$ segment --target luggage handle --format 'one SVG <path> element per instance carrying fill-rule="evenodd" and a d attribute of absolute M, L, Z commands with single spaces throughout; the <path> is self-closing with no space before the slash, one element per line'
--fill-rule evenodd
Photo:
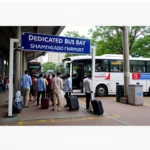
<path fill-rule="evenodd" d="M 72 95 L 70 94 L 73 92 L 69 91 L 68 92 L 68 97 L 69 99 Z"/>
<path fill-rule="evenodd" d="M 42 94 L 41 98 L 46 98 L 46 94 L 48 93 L 44 92 L 46 93 Z"/>

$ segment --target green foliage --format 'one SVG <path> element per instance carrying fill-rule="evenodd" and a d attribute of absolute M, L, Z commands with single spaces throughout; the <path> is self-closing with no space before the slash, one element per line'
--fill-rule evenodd
<path fill-rule="evenodd" d="M 123 54 L 122 33 L 122 28 L 118 26 L 96 26 L 89 29 L 89 34 L 91 42 L 91 45 L 96 45 L 96 55 L 111 54 Z M 150 26 L 131 26 L 127 29 L 129 29 L 129 49 L 130 55 L 135 56 L 139 56 L 150 57 Z M 85 36 L 83 34 L 82 36 L 76 31 L 69 31 L 67 32 L 66 32 L 65 36 L 72 37 L 85 38 Z M 65 57 L 74 56 L 77 54 L 66 54 Z"/>
<path fill-rule="evenodd" d="M 60 67 L 60 65 L 58 65 L 55 67 L 55 72 L 58 73 L 56 72 L 61 72 Z"/>
<path fill-rule="evenodd" d="M 79 38 L 87 38 L 83 35 L 81 35 L 76 31 L 67 31 L 65 34 L 66 37 L 70 37 Z"/>
<path fill-rule="evenodd" d="M 133 45 L 132 51 L 134 51 L 132 53 L 134 54 L 132 55 L 139 56 L 150 57 L 150 35 L 148 36 L 146 36 L 142 38 L 141 39 L 136 41 Z"/>
<path fill-rule="evenodd" d="M 123 54 L 122 37 L 122 30 L 120 27 L 114 26 L 97 26 L 93 28 L 92 27 L 89 31 L 89 35 L 91 36 L 91 44 L 97 45 L 96 46 L 96 55 L 109 54 L 107 53 L 116 54 Z M 131 26 L 133 27 L 129 27 L 129 47 L 130 53 L 131 55 L 144 56 L 149 56 L 150 44 L 150 27 L 148 26 Z"/>
<path fill-rule="evenodd" d="M 52 62 L 47 62 L 42 64 L 43 70 L 44 74 L 45 73 L 49 70 L 55 70 L 56 64 Z"/>

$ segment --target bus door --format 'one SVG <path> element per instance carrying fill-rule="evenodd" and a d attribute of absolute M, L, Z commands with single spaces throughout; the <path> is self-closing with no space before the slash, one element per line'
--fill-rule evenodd
<path fill-rule="evenodd" d="M 72 66 L 72 88 L 74 93 L 83 93 L 83 84 L 84 72 L 84 68 L 83 64 L 77 63 L 73 63 Z"/>

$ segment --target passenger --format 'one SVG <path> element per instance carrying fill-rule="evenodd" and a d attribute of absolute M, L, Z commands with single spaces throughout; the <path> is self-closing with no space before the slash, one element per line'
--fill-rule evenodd
<path fill-rule="evenodd" d="M 43 98 L 44 97 L 45 97 L 46 86 L 45 82 L 43 78 L 43 76 L 41 73 L 40 76 L 37 80 L 36 82 L 37 96 L 37 105 L 35 106 L 39 106 L 39 101 L 41 94 Z"/>
<path fill-rule="evenodd" d="M 46 78 L 48 82 L 50 79 L 50 75 L 49 74 L 47 78 Z"/>
<path fill-rule="evenodd" d="M 92 75 L 90 75 L 89 74 L 88 79 L 84 80 L 84 84 L 83 85 L 85 89 L 86 99 L 86 109 L 89 109 L 91 98 L 91 93 L 93 93 L 92 90 L 91 79 L 92 81 Z"/>
<path fill-rule="evenodd" d="M 23 77 L 22 75 L 21 82 L 21 88 L 23 91 L 23 96 L 24 108 L 28 108 L 29 107 L 28 104 L 29 98 L 30 88 L 32 85 L 31 77 L 28 75 L 28 71 L 25 71 L 25 75 Z"/>
<path fill-rule="evenodd" d="M 56 111 L 60 112 L 61 110 L 60 106 L 61 108 L 61 103 L 63 88 L 63 80 L 61 78 L 61 73 L 58 72 L 57 75 L 58 76 L 54 78 L 52 84 L 53 94 L 54 106 L 52 110 L 53 111 L 55 111 L 56 101 L 57 99 L 58 101 L 58 110 Z"/>
<path fill-rule="evenodd" d="M 47 76 L 45 75 L 44 74 L 44 78 L 43 78 L 47 87 L 48 84 L 47 79 L 46 80 Z"/>
<path fill-rule="evenodd" d="M 48 77 L 46 79 L 48 83 L 47 88 L 47 97 L 50 98 L 50 75 L 48 75 Z"/>
<path fill-rule="evenodd" d="M 70 74 L 67 74 L 67 78 L 65 82 L 65 87 L 64 85 L 65 89 L 65 92 L 66 104 L 64 107 L 69 107 L 69 95 L 72 90 L 72 82 L 70 76 Z"/>
<path fill-rule="evenodd" d="M 33 75 L 32 79 L 32 83 L 30 95 L 30 98 L 31 102 L 33 98 L 33 100 L 36 100 L 35 96 L 36 98 L 37 94 L 36 87 L 36 82 L 37 78 L 36 80 L 36 75 Z"/>
<path fill-rule="evenodd" d="M 52 74 L 52 77 L 49 82 L 50 90 L 50 97 L 52 102 L 52 106 L 54 106 L 53 93 L 53 89 L 52 84 L 54 77 L 55 79 L 55 74 Z"/>
<path fill-rule="evenodd" d="M 44 75 L 44 78 L 43 78 L 45 82 L 46 87 L 46 91 L 45 92 L 47 93 L 47 88 L 48 84 L 47 77 L 48 76 Z M 45 95 L 47 96 L 47 94 Z"/>
<path fill-rule="evenodd" d="M 4 82 L 5 86 L 4 84 L 5 88 L 5 89 L 7 92 L 9 88 L 8 83 L 9 85 L 9 79 L 10 78 L 6 77 Z"/>

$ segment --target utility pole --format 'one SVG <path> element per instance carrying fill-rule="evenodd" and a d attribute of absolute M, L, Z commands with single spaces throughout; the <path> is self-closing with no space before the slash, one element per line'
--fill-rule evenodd
<path fill-rule="evenodd" d="M 124 97 L 127 98 L 128 98 L 128 86 L 130 82 L 130 67 L 129 63 L 130 65 L 129 60 L 129 48 L 128 33 L 128 28 L 127 26 L 123 26 L 122 30 L 123 28 L 123 61 L 124 67 L 123 65 L 124 71 Z"/>

